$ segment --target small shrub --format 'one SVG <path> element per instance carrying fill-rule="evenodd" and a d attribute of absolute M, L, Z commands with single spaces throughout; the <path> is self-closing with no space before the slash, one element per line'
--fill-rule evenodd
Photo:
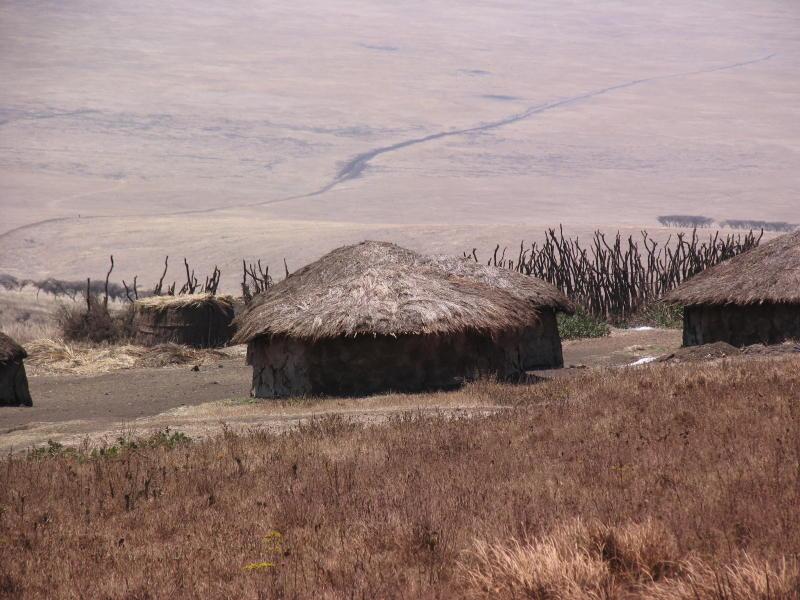
<path fill-rule="evenodd" d="M 191 443 L 192 439 L 184 433 L 179 431 L 172 431 L 168 426 L 164 429 L 156 432 L 147 437 L 134 438 L 121 436 L 117 438 L 116 443 L 108 446 L 104 446 L 91 452 L 92 458 L 113 458 L 122 454 L 127 451 L 140 449 L 161 447 L 171 450 L 178 446 Z"/>
<path fill-rule="evenodd" d="M 93 296 L 89 298 L 88 307 L 78 303 L 71 305 L 60 305 L 56 317 L 61 336 L 67 341 L 87 341 L 96 343 L 105 342 L 117 342 L 132 337 L 133 331 L 133 310 L 131 306 L 115 314 L 111 313 L 97 297 Z"/>
<path fill-rule="evenodd" d="M 557 318 L 559 333 L 562 339 L 596 338 L 606 336 L 610 334 L 610 328 L 607 323 L 591 315 L 584 310 L 580 308 L 572 315 L 568 315 L 560 313 Z"/>
<path fill-rule="evenodd" d="M 27 455 L 29 459 L 40 459 L 50 457 L 56 457 L 68 454 L 72 451 L 60 443 L 52 440 L 48 440 L 47 445 L 33 448 L 29 450 Z"/>

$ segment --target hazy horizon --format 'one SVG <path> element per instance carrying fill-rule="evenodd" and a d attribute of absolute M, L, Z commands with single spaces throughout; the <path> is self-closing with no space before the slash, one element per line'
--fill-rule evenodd
<path fill-rule="evenodd" d="M 658 227 L 656 216 L 669 213 L 703 214 L 716 219 L 753 219 L 800 222 L 800 6 L 795 2 L 745 0 L 673 3 L 606 1 L 389 2 L 349 0 L 341 2 L 254 2 L 238 5 L 216 2 L 109 2 L 32 3 L 6 0 L 0 10 L 0 272 L 75 277 L 100 273 L 111 252 L 123 259 L 123 273 L 156 271 L 165 254 L 188 257 L 200 264 L 234 264 L 246 255 L 279 264 L 283 255 L 306 261 L 339 244 L 381 235 L 420 249 L 459 251 L 466 245 L 534 238 L 544 226 L 562 223 L 573 229 Z"/>

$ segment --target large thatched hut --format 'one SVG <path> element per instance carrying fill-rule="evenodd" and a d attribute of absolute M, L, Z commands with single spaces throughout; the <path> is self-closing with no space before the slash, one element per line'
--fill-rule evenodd
<path fill-rule="evenodd" d="M 259 397 L 328 394 L 365 394 L 388 390 L 405 391 L 451 387 L 478 374 L 491 374 L 503 379 L 517 378 L 532 367 L 560 367 L 563 362 L 554 312 L 573 310 L 572 305 L 554 286 L 514 272 L 480 266 L 466 261 L 423 256 L 390 243 L 366 242 L 337 249 L 302 269 L 258 296 L 236 321 L 235 343 L 248 343 L 248 362 L 253 368 L 252 395 Z"/>
<path fill-rule="evenodd" d="M 25 350 L 10 337 L 0 331 L 0 406 L 31 406 L 32 403 L 23 361 L 27 356 Z"/>
<path fill-rule="evenodd" d="M 219 296 L 208 293 L 171 296 L 155 296 L 138 300 L 134 304 L 134 320 L 135 338 L 138 343 L 148 346 L 171 342 L 194 347 L 218 347 L 227 344 L 231 339 L 233 332 L 234 304 L 231 296 Z"/>
<path fill-rule="evenodd" d="M 756 343 L 773 344 L 789 339 L 800 339 L 800 231 L 782 236 L 698 274 L 667 295 L 666 301 L 685 306 L 683 340 L 685 347 L 722 341 L 739 347 Z"/>

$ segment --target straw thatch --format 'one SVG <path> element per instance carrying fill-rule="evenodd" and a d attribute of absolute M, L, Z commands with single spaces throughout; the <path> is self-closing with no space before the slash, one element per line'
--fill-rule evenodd
<path fill-rule="evenodd" d="M 32 406 L 32 401 L 28 387 L 28 383 L 23 361 L 27 354 L 23 348 L 8 336 L 0 332 L 0 406 Z"/>
<path fill-rule="evenodd" d="M 664 300 L 686 306 L 711 305 L 800 304 L 800 231 L 775 239 L 708 269 L 690 279 L 667 295 Z"/>
<path fill-rule="evenodd" d="M 213 305 L 221 311 L 233 309 L 234 304 L 234 300 L 232 296 L 224 295 L 216 295 L 208 293 L 193 294 L 152 296 L 140 299 L 136 301 L 136 305 L 159 310 L 165 310 L 177 308 L 194 307 Z"/>
<path fill-rule="evenodd" d="M 224 346 L 229 342 L 233 333 L 234 302 L 231 296 L 218 296 L 208 293 L 176 296 L 155 296 L 139 300 L 134 303 L 134 325 L 136 342 L 143 345 L 150 346 L 168 343 L 175 343 L 199 348 Z"/>
<path fill-rule="evenodd" d="M 233 341 L 237 343 L 248 342 L 260 336 L 280 336 L 309 341 L 344 337 L 452 334 L 468 331 L 492 332 L 510 328 L 528 326 L 537 322 L 539 308 L 572 311 L 572 305 L 556 288 L 544 282 L 507 270 L 484 267 L 462 260 L 423 256 L 390 243 L 370 241 L 340 248 L 298 271 L 260 295 L 236 321 L 238 331 Z"/>

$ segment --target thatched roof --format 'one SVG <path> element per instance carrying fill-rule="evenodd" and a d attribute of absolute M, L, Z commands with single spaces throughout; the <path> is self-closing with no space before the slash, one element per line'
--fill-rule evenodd
<path fill-rule="evenodd" d="M 136 300 L 134 304 L 135 306 L 159 311 L 191 307 L 212 306 L 224 310 L 229 310 L 233 308 L 234 299 L 230 296 L 220 296 L 209 293 L 194 294 L 153 296 Z"/>
<path fill-rule="evenodd" d="M 422 261 L 437 266 L 449 274 L 459 277 L 470 279 L 507 292 L 530 301 L 537 307 L 552 309 L 570 314 L 575 313 L 575 307 L 569 299 L 554 286 L 540 279 L 524 275 L 509 269 L 484 265 L 476 262 L 471 258 L 467 258 L 442 255 L 430 257 L 422 257 Z"/>
<path fill-rule="evenodd" d="M 719 305 L 732 304 L 745 305 L 765 303 L 800 303 L 800 231 L 781 236 L 700 273 L 675 289 L 665 297 L 665 301 L 686 305 Z"/>
<path fill-rule="evenodd" d="M 11 338 L 0 331 L 0 365 L 4 365 L 10 362 L 18 361 L 27 357 L 27 354 L 25 350 Z"/>
<path fill-rule="evenodd" d="M 337 249 L 298 271 L 257 297 L 235 322 L 238 328 L 233 343 L 242 343 L 264 335 L 280 335 L 308 340 L 363 335 L 441 334 L 472 330 L 488 332 L 536 323 L 538 319 L 537 308 L 550 307 L 560 310 L 572 310 L 570 302 L 553 286 L 514 272 L 502 273 L 463 261 L 423 256 L 390 243 L 370 241 Z"/>

